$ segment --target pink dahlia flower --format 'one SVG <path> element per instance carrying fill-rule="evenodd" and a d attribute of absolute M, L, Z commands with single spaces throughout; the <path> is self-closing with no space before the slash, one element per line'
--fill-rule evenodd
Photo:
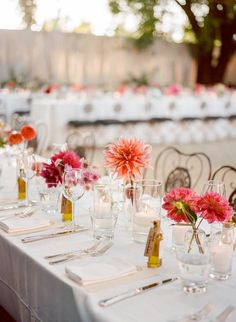
<path fill-rule="evenodd" d="M 189 188 L 185 188 L 181 187 L 182 188 L 177 188 L 173 189 L 168 193 L 167 193 L 163 199 L 164 203 L 162 207 L 163 209 L 167 210 L 167 217 L 168 217 L 176 222 L 185 222 L 187 223 L 192 222 L 196 222 L 197 218 L 196 219 L 196 214 L 199 210 L 198 202 L 199 198 L 197 194 Z"/>
<path fill-rule="evenodd" d="M 75 152 L 71 151 L 66 151 L 64 152 L 60 152 L 51 157 L 51 160 L 56 163 L 60 165 L 61 164 L 64 168 L 64 165 L 67 165 L 73 167 L 71 168 L 80 169 L 81 167 L 81 163 L 80 158 Z"/>
<path fill-rule="evenodd" d="M 223 222 L 231 218 L 232 214 L 233 214 L 233 210 L 226 198 L 221 196 L 218 193 L 212 192 L 204 194 L 201 198 L 200 198 L 198 203 L 200 208 L 201 213 L 201 217 L 205 218 L 209 223 L 218 222 Z"/>
<path fill-rule="evenodd" d="M 142 168 L 147 168 L 150 161 L 151 146 L 145 145 L 143 141 L 135 139 L 127 139 L 121 138 L 117 143 L 109 144 L 107 148 L 104 152 L 105 158 L 105 167 L 113 169 L 119 177 L 123 177 L 128 180 L 129 178 L 134 179 L 140 176 Z"/>

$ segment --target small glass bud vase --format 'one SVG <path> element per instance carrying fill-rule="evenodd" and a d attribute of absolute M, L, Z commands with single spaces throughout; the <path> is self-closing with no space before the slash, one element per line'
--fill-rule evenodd
<path fill-rule="evenodd" d="M 204 254 L 206 249 L 206 235 L 204 231 L 200 229 L 198 229 L 194 230 L 193 228 L 189 228 L 186 232 L 185 234 L 184 241 L 184 247 L 186 252 L 189 253 L 197 253 Z"/>
<path fill-rule="evenodd" d="M 232 262 L 234 242 L 234 226 L 230 223 L 225 223 L 222 228 L 221 233 L 217 233 L 212 236 L 209 247 L 211 264 L 210 275 L 211 278 L 219 280 L 227 280 L 231 276 L 232 270 Z"/>
<path fill-rule="evenodd" d="M 206 246 L 206 236 L 204 231 L 199 229 L 196 230 L 190 229 L 185 233 L 185 238 L 184 247 L 181 249 L 177 249 L 177 257 L 180 270 L 180 274 L 182 282 L 184 292 L 189 293 L 202 293 L 206 292 L 209 272 L 210 266 L 209 261 L 209 257 Z"/>

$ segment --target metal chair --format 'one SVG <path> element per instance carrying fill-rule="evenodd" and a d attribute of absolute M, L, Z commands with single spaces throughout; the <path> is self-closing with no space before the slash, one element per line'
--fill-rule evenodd
<path fill-rule="evenodd" d="M 72 150 L 76 152 L 80 157 L 84 157 L 85 158 L 91 163 L 93 162 L 95 152 L 96 144 L 94 133 L 89 131 L 75 131 L 71 133 L 67 137 L 66 141 L 69 150 Z"/>
<path fill-rule="evenodd" d="M 183 187 L 192 188 L 196 191 L 201 191 L 203 183 L 211 178 L 211 170 L 212 168 L 210 159 L 204 152 L 186 153 L 182 152 L 174 147 L 168 147 L 161 151 L 157 157 L 155 162 L 153 171 L 154 173 L 154 177 L 161 181 L 163 185 L 163 192 L 165 193 L 176 187 Z"/>
<path fill-rule="evenodd" d="M 34 125 L 35 128 L 37 133 L 36 141 L 34 149 L 36 154 L 41 155 L 43 155 L 47 148 L 48 130 L 47 124 L 42 122 L 39 122 Z"/>
<path fill-rule="evenodd" d="M 220 167 L 213 173 L 212 178 L 214 180 L 219 180 L 224 182 L 226 187 L 226 193 L 228 200 L 230 204 L 233 208 L 234 209 L 234 213 L 236 213 L 236 168 L 232 166 L 226 165 Z"/>

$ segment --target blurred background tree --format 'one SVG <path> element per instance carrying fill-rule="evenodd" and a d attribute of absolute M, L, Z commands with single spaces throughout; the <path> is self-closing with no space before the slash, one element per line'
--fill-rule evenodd
<path fill-rule="evenodd" d="M 194 44 L 192 53 L 197 62 L 197 77 L 196 82 L 204 84 L 214 84 L 223 82 L 227 66 L 236 49 L 236 0 L 109 0 L 110 9 L 115 14 L 127 11 L 127 7 L 138 19 L 138 27 L 135 35 L 137 44 L 139 48 L 144 48 L 153 42 L 157 36 L 169 36 L 160 28 L 165 16 L 173 5 L 175 5 L 182 9 L 187 18 L 187 22 L 184 28 L 185 35 L 183 41 Z"/>
<path fill-rule="evenodd" d="M 19 0 L 19 6 L 22 13 L 22 19 L 23 23 L 26 28 L 31 28 L 35 23 L 36 2 L 35 0 Z"/>

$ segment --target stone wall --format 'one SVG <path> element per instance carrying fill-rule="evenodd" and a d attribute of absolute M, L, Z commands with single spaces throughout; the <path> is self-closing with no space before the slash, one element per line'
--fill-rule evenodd
<path fill-rule="evenodd" d="M 145 73 L 150 81 L 162 85 L 167 85 L 175 83 L 179 83 L 189 87 L 194 84 L 196 73 L 196 66 L 185 44 L 180 44 L 170 43 L 160 40 L 144 52 L 137 52 L 128 41 L 122 38 L 102 37 L 90 35 L 82 35 L 70 33 L 52 32 L 34 32 L 26 30 L 18 31 L 0 30 L 0 80 L 4 80 L 8 79 L 13 75 L 21 76 L 28 81 L 36 78 L 42 81 L 70 82 L 74 82 L 112 87 L 128 79 L 132 76 L 139 77 Z M 230 66 L 227 80 L 236 84 L 236 56 Z"/>

